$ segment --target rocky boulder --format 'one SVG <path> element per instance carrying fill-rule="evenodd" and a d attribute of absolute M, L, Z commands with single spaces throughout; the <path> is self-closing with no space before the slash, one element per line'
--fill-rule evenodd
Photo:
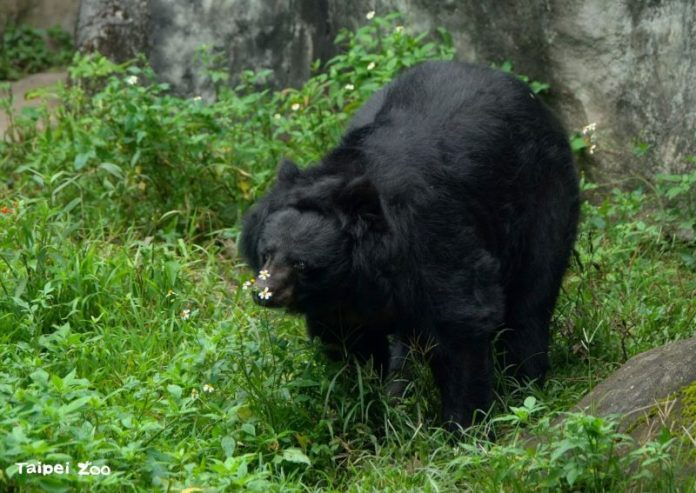
<path fill-rule="evenodd" d="M 182 93 L 194 95 L 211 94 L 195 52 L 204 44 L 220 57 L 232 77 L 244 68 L 273 70 L 275 86 L 297 85 L 307 78 L 312 60 L 329 58 L 336 51 L 331 41 L 341 27 L 353 28 L 364 22 L 367 11 L 376 10 L 378 15 L 398 10 L 404 17 L 404 26 L 413 31 L 431 30 L 442 25 L 451 32 L 460 59 L 484 63 L 511 61 L 517 71 L 534 79 L 551 83 L 550 101 L 566 121 L 568 128 L 575 131 L 591 122 L 597 123 L 597 151 L 592 157 L 601 170 L 624 177 L 666 171 L 680 172 L 695 166 L 684 157 L 696 154 L 696 88 L 696 9 L 690 1 L 619 0 L 614 2 L 557 0 L 478 2 L 471 0 L 449 0 L 438 2 L 419 0 L 324 0 L 313 2 L 262 0 L 191 1 L 187 0 L 82 0 L 77 36 L 78 44 L 83 50 L 97 49 L 119 59 L 143 50 L 158 74 Z"/>
<path fill-rule="evenodd" d="M 642 441 L 653 437 L 663 425 L 679 430 L 683 427 L 690 428 L 690 434 L 696 431 L 696 337 L 690 339 L 671 343 L 648 351 L 632 358 L 608 378 L 597 386 L 576 405 L 575 411 L 583 411 L 598 416 L 617 415 L 621 416 L 621 428 L 629 432 Z"/>

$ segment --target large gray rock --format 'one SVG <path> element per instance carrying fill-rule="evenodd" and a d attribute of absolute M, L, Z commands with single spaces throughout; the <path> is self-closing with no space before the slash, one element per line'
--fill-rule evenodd
<path fill-rule="evenodd" d="M 273 82 L 277 85 L 300 84 L 310 76 L 310 64 L 317 59 L 327 59 L 333 52 L 332 42 L 335 34 L 327 25 L 329 19 L 328 2 L 297 2 L 281 0 L 269 1 L 193 1 L 149 0 L 150 28 L 150 61 L 157 73 L 175 85 L 178 90 L 188 94 L 210 94 L 212 90 L 204 73 L 198 52 L 201 46 L 207 46 L 213 55 L 221 59 L 232 76 L 250 68 L 260 69 L 268 68 L 274 71 Z"/>
<path fill-rule="evenodd" d="M 241 68 L 272 69 L 274 86 L 298 85 L 308 76 L 311 60 L 330 57 L 335 51 L 331 42 L 340 27 L 355 27 L 365 21 L 365 13 L 376 8 L 378 15 L 397 10 L 404 14 L 404 24 L 413 31 L 431 30 L 442 25 L 452 33 L 459 58 L 483 63 L 512 61 L 517 71 L 553 85 L 550 101 L 565 119 L 569 129 L 578 129 L 591 122 L 597 122 L 598 151 L 593 157 L 604 171 L 625 175 L 648 174 L 658 171 L 682 171 L 694 166 L 683 157 L 696 154 L 696 89 L 696 0 L 619 0 L 607 3 L 601 0 L 552 0 L 481 2 L 470 0 L 314 0 L 83 0 L 77 41 L 83 49 L 101 49 L 118 55 L 124 42 L 130 54 L 137 46 L 145 51 L 157 72 L 184 94 L 211 94 L 194 53 L 204 43 L 221 56 L 233 79 Z M 129 12 L 127 26 L 116 16 L 103 13 L 106 5 L 122 4 L 122 12 Z M 632 151 L 637 143 L 649 145 L 649 152 L 639 160 Z M 108 30 L 94 19 L 107 17 Z M 144 3 L 147 8 L 131 8 Z"/>
<path fill-rule="evenodd" d="M 76 32 L 76 46 L 83 52 L 99 52 L 120 63 L 134 58 L 141 53 L 149 55 L 151 46 L 149 42 L 151 25 L 149 21 L 147 0 L 82 0 L 80 7 Z M 167 19 L 156 19 L 155 23 L 165 22 Z"/>
<path fill-rule="evenodd" d="M 682 418 L 687 416 L 691 425 L 696 414 L 696 409 L 691 409 L 696 403 L 696 337 L 690 339 L 671 343 L 651 350 L 633 357 L 607 379 L 598 385 L 577 404 L 575 410 L 584 411 L 597 416 L 620 415 L 623 429 L 627 429 L 644 439 L 649 438 L 652 433 L 658 431 L 661 425 L 669 424 L 684 425 Z"/>
<path fill-rule="evenodd" d="M 513 61 L 517 71 L 552 84 L 553 103 L 565 118 L 571 129 L 577 129 L 590 122 L 597 122 L 598 151 L 596 158 L 607 172 L 642 175 L 657 171 L 683 171 L 692 166 L 683 158 L 696 154 L 695 126 L 696 122 L 696 33 L 696 2 L 692 0 L 623 0 L 608 2 L 601 0 L 572 1 L 566 0 L 478 2 L 470 0 L 440 2 L 393 0 L 385 3 L 399 7 L 423 29 L 441 25 L 451 30 L 460 58 L 485 62 Z M 633 151 L 637 143 L 650 145 L 646 159 L 637 159 Z"/>
<path fill-rule="evenodd" d="M 70 33 L 74 31 L 80 0 L 0 0 L 0 36 L 8 25 L 27 24 L 36 28 L 45 29 L 58 25 L 64 30 Z"/>

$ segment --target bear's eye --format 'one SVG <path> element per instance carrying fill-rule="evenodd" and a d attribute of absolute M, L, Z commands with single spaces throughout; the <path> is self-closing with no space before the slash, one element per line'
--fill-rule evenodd
<path fill-rule="evenodd" d="M 296 270 L 300 271 L 304 271 L 306 268 L 306 263 L 303 261 L 296 261 L 293 266 Z"/>

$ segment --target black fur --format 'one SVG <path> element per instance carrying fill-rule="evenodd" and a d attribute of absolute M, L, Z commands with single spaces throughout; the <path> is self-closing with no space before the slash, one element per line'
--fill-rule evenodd
<path fill-rule="evenodd" d="M 358 111 L 340 145 L 328 154 L 319 165 L 302 171 L 286 160 L 281 166 L 275 186 L 245 216 L 241 249 L 253 270 L 268 269 L 271 278 L 257 282 L 257 290 L 269 288 L 272 298 L 256 301 L 305 314 L 309 333 L 335 348 L 341 343 L 362 360 L 372 358 L 378 367 L 389 365 L 388 334 L 407 344 L 417 340 L 433 346 L 429 361 L 441 393 L 443 419 L 465 426 L 471 424 L 476 410 L 486 410 L 491 403 L 492 339 L 498 334 L 508 367 L 519 378 L 542 382 L 548 367 L 549 322 L 576 234 L 579 205 L 578 180 L 564 128 L 526 85 L 509 75 L 488 68 L 450 62 L 428 62 L 409 70 L 379 92 Z"/>

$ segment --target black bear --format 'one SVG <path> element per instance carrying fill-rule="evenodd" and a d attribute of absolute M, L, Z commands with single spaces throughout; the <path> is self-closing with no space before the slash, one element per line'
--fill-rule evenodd
<path fill-rule="evenodd" d="M 478 410 L 488 410 L 492 397 L 493 338 L 499 343 L 507 368 L 518 378 L 542 382 L 548 367 L 549 323 L 576 234 L 579 211 L 579 183 L 564 127 L 523 82 L 508 74 L 485 67 L 452 62 L 427 62 L 410 69 L 379 91 L 356 114 L 342 140 L 318 165 L 302 170 L 287 160 L 281 164 L 274 187 L 245 215 L 240 246 L 249 265 L 259 273 L 254 292 L 256 302 L 304 314 L 310 336 L 319 338 L 330 347 L 342 346 L 361 360 L 372 359 L 377 368 L 390 367 L 389 335 L 401 348 L 417 340 L 431 345 L 428 361 L 441 394 L 443 419 L 448 423 L 469 426 Z"/>

